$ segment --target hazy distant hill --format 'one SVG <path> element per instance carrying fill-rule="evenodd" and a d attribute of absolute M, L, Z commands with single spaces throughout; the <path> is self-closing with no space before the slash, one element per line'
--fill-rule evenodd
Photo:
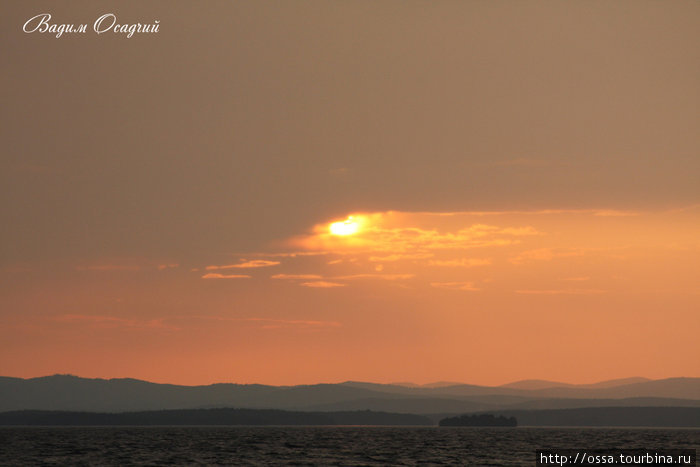
<path fill-rule="evenodd" d="M 591 399 L 567 399 L 561 398 L 531 399 L 515 403 L 501 403 L 460 399 L 402 398 L 388 399 L 360 399 L 329 404 L 307 406 L 307 410 L 329 411 L 342 410 L 385 410 L 390 412 L 423 414 L 432 416 L 436 414 L 444 415 L 493 410 L 515 409 L 525 409 L 529 410 L 546 409 L 603 407 L 700 407 L 700 400 L 661 398 Z"/>
<path fill-rule="evenodd" d="M 527 398 L 610 398 L 653 397 L 691 399 L 700 399 L 700 378 L 670 378 L 659 380 L 644 380 L 637 382 L 617 384 L 616 380 L 587 385 L 569 385 L 561 387 L 549 387 L 537 389 L 526 389 L 500 386 L 492 387 L 473 385 L 466 385 L 444 386 L 432 388 L 395 386 L 383 384 L 351 382 L 341 383 L 345 385 L 380 392 L 387 392 L 395 394 L 417 395 L 440 397 L 498 395 L 505 396 L 517 396 Z M 632 381 L 639 381 L 636 377 Z"/>
<path fill-rule="evenodd" d="M 203 386 L 182 386 L 152 383 L 133 379 L 88 379 L 65 375 L 55 375 L 46 377 L 28 379 L 10 378 L 0 378 L 0 411 L 28 409 L 90 411 L 128 411 L 223 407 L 292 409 L 303 407 L 312 403 L 318 404 L 338 402 L 355 398 L 384 396 L 367 390 L 339 385 L 322 384 L 309 386 L 280 387 L 260 385 L 218 384 Z"/>
<path fill-rule="evenodd" d="M 536 390 L 559 387 L 580 388 L 609 388 L 631 384 L 647 382 L 652 380 L 647 378 L 637 377 L 631 377 L 633 378 L 628 378 L 609 380 L 591 384 L 573 384 L 532 379 L 519 381 L 502 385 L 498 387 L 532 390 Z"/>
<path fill-rule="evenodd" d="M 440 381 L 438 382 L 429 383 L 423 384 L 418 384 L 410 382 L 396 382 L 388 384 L 391 386 L 400 386 L 412 388 L 433 388 L 451 386 L 462 385 L 465 383 L 458 382 Z"/>
<path fill-rule="evenodd" d="M 498 387 L 531 390 L 535 390 L 556 387 L 573 387 L 574 385 L 566 383 L 556 382 L 543 380 L 533 379 L 518 381 L 498 386 Z"/>
<path fill-rule="evenodd" d="M 435 413 L 454 413 L 473 412 L 503 407 L 501 405 L 477 402 L 468 400 L 448 399 L 421 397 L 416 398 L 404 397 L 399 397 L 395 398 L 367 398 L 350 400 L 329 404 L 309 405 L 308 410 L 330 411 L 343 410 L 382 410 L 401 413 L 432 414 Z"/>
<path fill-rule="evenodd" d="M 674 378 L 662 380 L 636 382 L 609 387 L 587 387 L 575 386 L 529 389 L 467 385 L 432 387 L 410 387 L 394 385 L 355 382 L 294 386 L 280 386 L 225 384 L 201 386 L 183 386 L 151 383 L 133 379 L 88 379 L 65 375 L 56 375 L 46 377 L 27 379 L 0 377 L 0 411 L 21 410 L 61 410 L 107 412 L 228 407 L 242 408 L 333 411 L 344 410 L 377 410 L 410 413 L 462 413 L 482 410 L 566 408 L 616 405 L 621 406 L 696 406 L 700 398 L 700 378 Z"/>
<path fill-rule="evenodd" d="M 442 381 L 438 381 L 440 382 L 428 383 L 423 385 L 420 387 L 429 388 L 435 388 L 448 387 L 458 385 L 462 385 L 465 383 L 456 382 Z"/>
<path fill-rule="evenodd" d="M 700 378 L 670 378 L 661 380 L 653 380 L 610 387 L 581 387 L 581 386 L 544 389 L 530 392 L 536 396 L 584 398 L 619 398 L 642 397 L 656 397 L 690 399 L 700 399 Z"/>

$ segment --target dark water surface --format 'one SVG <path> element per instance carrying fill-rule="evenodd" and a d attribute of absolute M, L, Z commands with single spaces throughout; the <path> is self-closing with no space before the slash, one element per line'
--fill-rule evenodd
<path fill-rule="evenodd" d="M 379 427 L 47 427 L 0 427 L 0 465 L 170 465 L 174 464 L 201 465 L 474 465 L 509 466 L 534 465 L 536 449 L 564 448 L 614 449 L 663 449 L 700 448 L 700 429 L 542 428 Z"/>

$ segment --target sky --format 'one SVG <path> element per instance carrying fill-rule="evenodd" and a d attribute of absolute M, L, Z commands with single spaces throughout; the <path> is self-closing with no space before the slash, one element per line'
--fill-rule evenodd
<path fill-rule="evenodd" d="M 582 383 L 625 377 L 700 376 L 700 183 L 700 4 L 693 1 L 542 2 L 424 1 L 256 1 L 10 2 L 0 19 L 2 105 L 0 115 L 0 375 L 23 377 L 68 373 L 88 377 L 126 377 L 188 385 L 226 382 L 286 385 L 356 380 L 386 383 L 452 381 L 491 385 L 532 378 Z M 161 23 L 156 34 L 95 34 L 91 24 L 104 13 L 114 13 L 120 23 Z M 89 24 L 86 34 L 24 33 L 24 23 L 39 13 L 51 13 L 53 23 Z"/>

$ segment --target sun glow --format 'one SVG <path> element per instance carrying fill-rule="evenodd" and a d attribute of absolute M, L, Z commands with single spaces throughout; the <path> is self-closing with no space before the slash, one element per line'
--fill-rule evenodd
<path fill-rule="evenodd" d="M 345 236 L 351 235 L 357 233 L 359 229 L 359 222 L 352 217 L 354 216 L 349 216 L 346 220 L 330 223 L 329 230 L 332 235 Z"/>

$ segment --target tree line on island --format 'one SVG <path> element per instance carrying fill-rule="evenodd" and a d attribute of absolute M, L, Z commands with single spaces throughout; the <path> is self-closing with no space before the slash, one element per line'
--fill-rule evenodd
<path fill-rule="evenodd" d="M 264 409 L 247 409 L 216 408 L 212 409 L 195 409 L 108 413 L 61 411 L 27 410 L 4 412 L 0 413 L 0 426 L 24 425 L 57 426 L 164 425 L 337 425 L 400 425 L 427 426 L 435 424 L 429 417 L 415 414 L 396 413 L 369 411 L 305 412 Z M 489 414 L 474 414 L 440 419 L 439 426 L 484 426 L 488 427 L 501 426 L 511 427 L 518 426 L 515 417 L 496 416 Z"/>
<path fill-rule="evenodd" d="M 36 410 L 0 411 L 0 426 L 38 425 L 42 426 L 151 425 L 360 425 L 393 425 L 434 426 L 439 419 L 439 426 L 493 427 L 538 426 L 628 426 L 651 427 L 700 427 L 700 407 L 590 407 L 586 408 L 529 410 L 514 410 L 489 414 L 481 413 L 444 418 L 446 414 L 423 415 L 417 414 L 383 412 L 367 410 L 327 412 L 310 412 L 269 409 L 237 409 L 227 408 L 191 409 L 129 412 L 91 412 Z"/>
<path fill-rule="evenodd" d="M 495 416 L 491 414 L 482 414 L 466 415 L 445 418 L 439 421 L 439 426 L 484 426 L 507 427 L 517 427 L 517 421 L 515 417 Z"/>

